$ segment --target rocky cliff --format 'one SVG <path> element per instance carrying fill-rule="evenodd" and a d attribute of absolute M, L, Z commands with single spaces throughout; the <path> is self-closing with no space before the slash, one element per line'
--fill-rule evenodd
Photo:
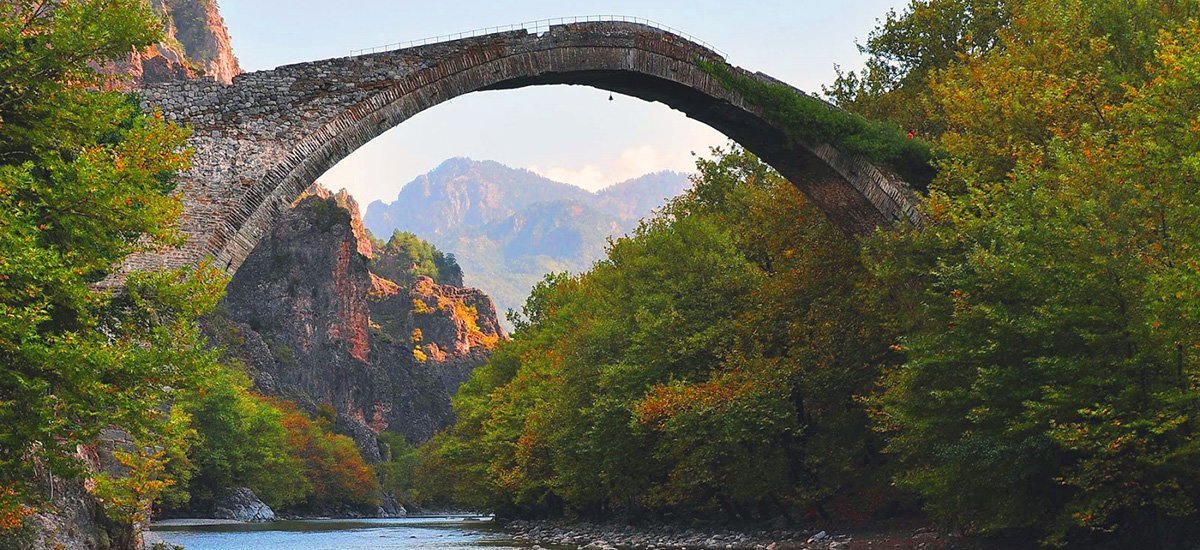
<path fill-rule="evenodd" d="M 128 75 L 131 79 L 123 87 L 135 87 L 158 82 L 207 76 L 223 83 L 230 83 L 233 77 L 241 73 L 241 69 L 233 53 L 230 38 L 216 0 L 147 0 L 154 9 L 161 14 L 164 24 L 165 36 L 162 41 L 144 51 L 131 53 L 128 61 L 103 68 L 110 73 Z"/>
<path fill-rule="evenodd" d="M 0 531 L 0 549 L 51 548 L 65 550 L 91 550 L 99 548 L 138 548 L 146 525 L 142 522 L 124 523 L 109 519 L 94 492 L 97 474 L 120 477 L 127 475 L 128 469 L 116 456 L 116 451 L 131 452 L 135 447 L 128 433 L 117 429 L 104 429 L 93 443 L 77 447 L 75 455 L 81 476 L 65 478 L 51 475 L 45 470 L 29 481 L 38 488 L 45 500 L 21 528 L 14 531 Z"/>
<path fill-rule="evenodd" d="M 248 369 L 259 391 L 293 400 L 311 411 L 329 405 L 337 414 L 339 430 L 353 436 L 369 461 L 380 457 L 374 435 L 388 429 L 414 442 L 425 440 L 452 420 L 450 398 L 475 367 L 481 365 L 503 334 L 490 299 L 479 290 L 440 284 L 427 277 L 418 277 L 406 287 L 373 273 L 370 240 L 356 220 L 357 206 L 346 193 L 335 195 L 318 188 L 305 194 L 258 245 L 232 279 L 219 312 L 206 325 L 212 339 Z"/>
<path fill-rule="evenodd" d="M 364 225 L 357 201 L 344 189 L 334 193 L 319 184 L 315 184 L 302 193 L 293 203 L 293 208 L 306 198 L 310 196 L 315 196 L 327 199 L 332 199 L 350 215 L 350 226 L 357 244 L 357 251 L 366 258 L 375 258 L 376 252 L 373 245 L 373 241 Z"/>

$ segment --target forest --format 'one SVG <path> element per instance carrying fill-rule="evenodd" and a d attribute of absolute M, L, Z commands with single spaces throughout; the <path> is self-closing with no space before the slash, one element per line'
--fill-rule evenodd
<path fill-rule="evenodd" d="M 548 275 L 512 319 L 516 328 L 454 398 L 455 424 L 419 448 L 385 435 L 389 459 L 370 466 L 320 409 L 314 414 L 252 392 L 247 375 L 207 346 L 197 323 L 216 306 L 227 278 L 213 267 L 126 276 L 120 292 L 104 290 L 115 266 L 138 251 L 179 243 L 174 175 L 188 167 L 187 130 L 141 109 L 138 97 L 108 89 L 94 62 L 116 60 L 161 38 L 155 16 L 142 0 L 78 0 L 44 11 L 42 2 L 15 2 L 0 24 L 0 538 L 31 528 L 25 520 L 47 502 L 46 476 L 80 476 L 77 452 L 119 425 L 129 443 L 116 452 L 125 475 L 97 474 L 93 490 L 112 523 L 143 521 L 152 509 L 211 499 L 215 487 L 249 486 L 269 504 L 302 508 L 332 503 L 372 504 L 386 490 L 409 502 L 495 511 L 501 517 L 639 518 L 644 521 L 859 522 L 917 512 L 946 527 L 979 537 L 1027 537 L 1049 547 L 1190 547 L 1200 539 L 1200 13 L 1196 0 L 919 0 L 886 15 L 861 46 L 867 66 L 840 74 L 823 92 L 832 105 L 708 65 L 715 79 L 790 128 L 797 143 L 826 142 L 861 155 L 909 179 L 920 193 L 925 223 L 853 239 L 835 229 L 792 183 L 733 143 L 698 161 L 693 187 L 608 248 L 606 257 L 586 273 Z M 384 245 L 407 251 L 416 274 L 462 277 L 451 258 L 399 233 Z"/>
<path fill-rule="evenodd" d="M 951 528 L 982 536 L 1030 536 L 1046 545 L 1183 547 L 1194 543 L 1200 496 L 1197 377 L 1200 366 L 1200 213 L 1196 199 L 1200 89 L 1200 5 L 1193 2 L 1118 2 L 930 0 L 889 15 L 860 48 L 869 60 L 863 71 L 842 73 L 825 94 L 848 113 L 712 66 L 713 75 L 773 116 L 802 128 L 794 138 L 836 143 L 911 175 L 915 158 L 931 162 L 923 226 L 881 232 L 857 242 L 835 231 L 793 186 L 736 145 L 699 162 L 694 188 L 609 248 L 607 257 L 586 274 L 548 276 L 516 319 L 517 331 L 460 391 L 454 403 L 459 422 L 422 450 L 415 478 L 432 480 L 422 497 L 494 509 L 513 516 L 650 517 L 667 521 L 694 516 L 752 521 L 776 518 L 858 521 L 915 508 Z"/>

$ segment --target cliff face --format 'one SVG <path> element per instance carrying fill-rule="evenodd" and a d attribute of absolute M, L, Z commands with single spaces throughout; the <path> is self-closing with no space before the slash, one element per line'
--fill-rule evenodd
<path fill-rule="evenodd" d="M 206 325 L 213 340 L 246 365 L 259 391 L 293 400 L 311 411 L 328 404 L 337 412 L 339 430 L 354 436 L 368 460 L 379 458 L 374 435 L 385 430 L 395 431 L 415 442 L 424 440 L 453 419 L 449 399 L 474 368 L 482 364 L 502 334 L 491 300 L 479 290 L 438 284 L 425 276 L 406 288 L 371 272 L 370 244 L 351 212 L 358 208 L 348 196 L 317 189 L 304 196 L 260 243 L 232 279 L 220 310 Z"/>
<path fill-rule="evenodd" d="M 141 52 L 133 52 L 127 62 L 104 68 L 109 72 L 128 75 L 132 78 L 127 87 L 135 87 L 158 82 L 206 76 L 227 84 L 242 71 L 233 53 L 230 38 L 216 0 L 147 0 L 154 9 L 162 15 L 166 36 L 163 41 Z"/>
<path fill-rule="evenodd" d="M 92 489 L 97 475 L 102 474 L 118 477 L 127 475 L 127 467 L 122 465 L 115 452 L 131 452 L 136 448 L 127 432 L 115 429 L 105 429 L 93 443 L 78 446 L 75 453 L 82 476 L 66 478 L 43 474 L 29 481 L 41 489 L 47 500 L 26 522 L 26 527 L 15 532 L 0 532 L 0 548 L 47 548 L 88 550 L 98 548 L 115 548 L 140 547 L 136 542 L 146 527 L 145 523 L 129 524 L 107 520 L 101 504 Z"/>
<path fill-rule="evenodd" d="M 151 0 L 152 4 L 163 12 L 169 26 L 169 32 L 183 49 L 184 55 L 207 76 L 224 83 L 230 83 L 233 77 L 242 72 L 237 60 L 233 53 L 230 38 L 216 0 Z"/>
<path fill-rule="evenodd" d="M 293 203 L 293 208 L 306 198 L 310 196 L 315 196 L 327 199 L 332 199 L 350 215 L 350 226 L 357 243 L 357 248 L 360 254 L 369 259 L 375 257 L 376 253 L 371 239 L 363 223 L 359 205 L 351 195 L 344 189 L 334 193 L 319 184 L 315 184 L 302 193 Z"/>

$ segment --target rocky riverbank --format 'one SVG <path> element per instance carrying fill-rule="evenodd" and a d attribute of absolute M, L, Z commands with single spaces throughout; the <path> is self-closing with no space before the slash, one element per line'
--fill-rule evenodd
<path fill-rule="evenodd" d="M 843 550 L 866 548 L 875 549 L 921 549 L 974 548 L 978 546 L 963 544 L 959 536 L 947 536 L 926 528 L 893 527 L 885 530 L 842 533 L 816 529 L 711 529 L 668 526 L 635 526 L 619 524 L 600 524 L 553 521 L 511 521 L 504 527 L 518 541 L 535 544 L 535 550 L 542 545 L 576 547 L 588 550 L 612 550 L 629 548 L 646 549 L 688 549 Z"/>

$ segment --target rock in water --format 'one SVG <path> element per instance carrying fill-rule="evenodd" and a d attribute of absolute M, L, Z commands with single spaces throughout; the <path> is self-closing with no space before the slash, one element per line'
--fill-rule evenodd
<path fill-rule="evenodd" d="M 240 487 L 227 490 L 213 505 L 213 514 L 216 519 L 228 519 L 246 522 L 267 522 L 276 520 L 274 511 L 257 497 L 250 488 Z"/>
<path fill-rule="evenodd" d="M 404 506 L 391 494 L 386 494 L 382 497 L 380 505 L 375 517 L 384 518 L 402 518 L 407 517 L 408 512 Z"/>

